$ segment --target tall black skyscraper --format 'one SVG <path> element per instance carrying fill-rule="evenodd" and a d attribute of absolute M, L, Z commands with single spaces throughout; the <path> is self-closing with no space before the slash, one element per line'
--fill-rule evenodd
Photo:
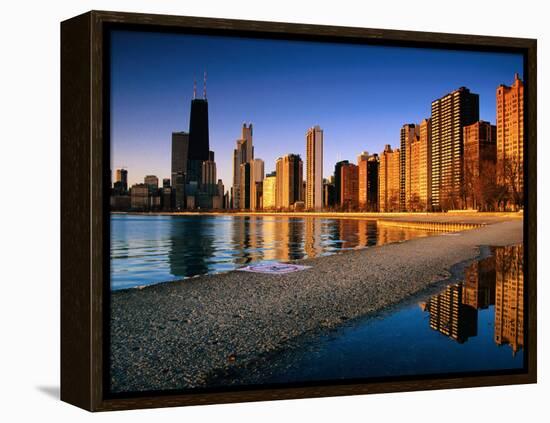
<path fill-rule="evenodd" d="M 190 121 L 189 134 L 190 132 L 189 155 L 189 160 L 200 160 L 204 161 L 209 159 L 209 138 L 208 115 L 208 103 L 206 98 L 200 99 L 194 98 L 191 103 Z"/>
<path fill-rule="evenodd" d="M 189 134 L 188 166 L 187 173 L 187 182 L 196 182 L 199 187 L 201 183 L 202 162 L 209 160 L 209 137 L 208 114 L 208 104 L 206 96 L 206 75 L 205 73 L 204 84 L 203 99 L 196 98 L 196 87 L 194 87 L 194 92 L 191 104 Z"/>

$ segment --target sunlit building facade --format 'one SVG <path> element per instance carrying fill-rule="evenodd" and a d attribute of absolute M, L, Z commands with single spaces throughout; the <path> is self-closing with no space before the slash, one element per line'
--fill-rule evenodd
<path fill-rule="evenodd" d="M 379 169 L 379 208 L 380 212 L 391 212 L 399 210 L 400 190 L 400 149 L 392 150 L 391 145 L 386 145 L 384 151 L 380 154 Z"/>
<path fill-rule="evenodd" d="M 303 195 L 303 163 L 299 154 L 289 154 L 277 159 L 276 164 L 276 209 L 289 210 L 297 202 L 302 201 Z"/>
<path fill-rule="evenodd" d="M 414 124 L 404 124 L 400 131 L 400 180 L 399 203 L 399 207 L 400 211 L 406 211 L 408 208 L 412 194 L 411 183 L 412 185 L 412 178 L 411 171 L 416 170 L 418 162 L 414 162 L 414 167 L 412 166 L 413 162 L 411 157 L 413 145 L 418 139 L 419 135 L 419 127 Z"/>
<path fill-rule="evenodd" d="M 498 345 L 509 344 L 514 354 L 524 346 L 524 287 L 523 244 L 516 246 L 510 246 L 501 248 L 496 251 L 496 267 L 495 310 L 495 341 Z"/>
<path fill-rule="evenodd" d="M 341 167 L 340 183 L 341 201 L 340 205 L 343 210 L 356 210 L 358 207 L 359 183 L 359 170 L 358 166 L 351 163 L 347 163 Z"/>
<path fill-rule="evenodd" d="M 305 205 L 306 209 L 318 211 L 322 210 L 323 206 L 323 131 L 318 125 L 309 129 L 306 134 L 306 182 Z"/>
<path fill-rule="evenodd" d="M 524 127 L 524 85 L 518 74 L 515 74 L 514 82 L 511 86 L 501 85 L 497 88 L 496 94 L 497 112 L 497 166 L 500 181 L 506 178 L 505 181 L 509 185 L 513 183 L 518 191 L 523 192 L 523 173 Z"/>
<path fill-rule="evenodd" d="M 248 163 L 254 158 L 253 135 L 253 127 L 251 122 L 249 125 L 243 123 L 241 134 L 241 138 L 236 141 L 236 147 L 233 154 L 233 182 L 232 191 L 233 199 L 232 197 L 233 208 L 238 209 L 245 208 L 241 203 L 241 165 L 244 163 Z"/>
<path fill-rule="evenodd" d="M 276 208 L 276 182 L 277 178 L 276 176 L 276 172 L 272 172 L 265 177 L 262 183 L 263 185 L 263 201 L 262 208 L 265 210 L 272 210 Z"/>
<path fill-rule="evenodd" d="M 435 210 L 461 208 L 462 204 L 463 164 L 463 128 L 479 120 L 479 95 L 470 92 L 468 88 L 462 87 L 432 102 L 431 107 L 431 132 L 432 137 L 431 172 L 431 208 Z"/>

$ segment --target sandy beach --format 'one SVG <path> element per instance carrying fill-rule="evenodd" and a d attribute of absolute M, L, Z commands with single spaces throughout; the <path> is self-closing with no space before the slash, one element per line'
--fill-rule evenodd
<path fill-rule="evenodd" d="M 215 374 L 237 365 L 241 366 L 284 348 L 295 339 L 333 328 L 348 320 L 365 316 L 401 301 L 435 283 L 449 278 L 452 267 L 478 257 L 481 245 L 507 245 L 521 243 L 523 239 L 523 220 L 502 216 L 481 216 L 484 226 L 466 231 L 456 232 L 300 261 L 312 267 L 300 272 L 283 275 L 270 275 L 235 271 L 222 274 L 196 277 L 187 280 L 113 292 L 111 300 L 111 379 L 113 392 L 196 388 L 207 387 Z"/>

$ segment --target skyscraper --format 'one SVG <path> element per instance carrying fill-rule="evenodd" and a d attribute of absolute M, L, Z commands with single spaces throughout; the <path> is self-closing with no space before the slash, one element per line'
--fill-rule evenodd
<path fill-rule="evenodd" d="M 128 171 L 125 169 L 117 169 L 116 172 L 116 178 L 114 186 L 114 194 L 117 195 L 126 195 L 128 191 Z"/>
<path fill-rule="evenodd" d="M 202 191 L 203 191 L 211 196 L 217 195 L 217 173 L 216 164 L 214 160 L 207 160 L 202 162 L 201 176 L 202 186 Z M 213 159 L 213 154 L 211 158 Z"/>
<path fill-rule="evenodd" d="M 323 198 L 322 194 L 323 190 L 323 130 L 317 125 L 308 130 L 306 134 L 306 209 L 320 211 L 323 206 Z"/>
<path fill-rule="evenodd" d="M 419 153 L 418 164 L 418 182 L 419 190 L 418 192 L 420 203 L 423 209 L 428 210 L 431 203 L 430 197 L 431 193 L 431 141 L 431 126 L 430 119 L 423 119 L 420 125 Z"/>
<path fill-rule="evenodd" d="M 240 168 L 241 164 L 249 162 L 254 158 L 253 139 L 253 128 L 251 122 L 248 126 L 244 122 L 242 128 L 241 138 L 236 141 L 236 148 L 234 149 L 233 162 L 233 179 L 232 196 L 233 207 L 237 209 L 242 208 L 240 204 L 240 192 L 241 182 L 240 177 L 241 173 Z"/>
<path fill-rule="evenodd" d="M 491 179 L 496 178 L 496 127 L 488 122 L 480 121 L 464 127 L 464 187 L 465 199 L 467 208 L 477 208 L 483 205 L 483 199 L 487 193 L 486 190 L 490 189 L 489 183 Z"/>
<path fill-rule="evenodd" d="M 302 196 L 303 176 L 303 163 L 300 156 L 296 154 L 289 154 L 277 159 L 276 164 L 276 208 L 279 209 L 287 210 L 294 206 L 295 203 L 301 200 Z"/>
<path fill-rule="evenodd" d="M 359 182 L 359 167 L 349 162 L 341 167 L 341 175 L 340 180 L 341 186 L 340 190 L 341 194 L 341 207 L 345 210 L 355 210 L 358 206 Z"/>
<path fill-rule="evenodd" d="M 432 102 L 431 109 L 432 149 L 432 173 L 431 194 L 432 208 L 436 210 L 459 208 L 462 204 L 463 170 L 463 128 L 479 120 L 479 95 L 470 92 L 468 88 L 462 87 Z"/>
<path fill-rule="evenodd" d="M 239 208 L 248 210 L 250 207 L 250 194 L 251 172 L 251 162 L 245 162 L 240 165 L 240 184 L 239 191 L 240 195 L 239 202 Z"/>
<path fill-rule="evenodd" d="M 189 133 L 185 132 L 173 132 L 172 135 L 171 158 L 171 176 L 172 188 L 174 200 L 177 204 L 174 203 L 174 207 L 181 209 L 185 208 L 184 189 L 185 191 L 185 182 L 187 171 L 188 154 L 189 144 Z"/>
<path fill-rule="evenodd" d="M 335 196 L 335 202 L 337 206 L 341 206 L 341 167 L 350 163 L 349 162 L 348 160 L 342 160 L 344 161 L 340 161 L 335 164 L 334 176 Z"/>
<path fill-rule="evenodd" d="M 250 185 L 250 210 L 258 210 L 262 208 L 263 182 L 265 172 L 264 171 L 264 160 L 257 158 L 250 162 L 251 166 L 250 177 L 251 178 Z"/>
<path fill-rule="evenodd" d="M 358 179 L 359 183 L 358 200 L 358 205 L 361 210 L 367 210 L 368 184 L 368 161 L 369 155 L 367 151 L 363 151 L 359 156 L 358 154 L 357 163 L 359 170 Z"/>
<path fill-rule="evenodd" d="M 393 212 L 399 210 L 399 202 L 400 198 L 399 194 L 400 190 L 400 149 L 392 150 L 391 145 L 386 145 L 384 151 L 380 154 L 379 175 L 379 208 L 380 212 Z"/>
<path fill-rule="evenodd" d="M 379 211 L 379 170 L 380 162 L 378 154 L 375 153 L 369 156 L 367 163 L 367 210 L 373 212 Z"/>
<path fill-rule="evenodd" d="M 410 172 L 411 166 L 407 167 L 407 161 L 410 161 L 410 153 L 411 145 L 417 138 L 419 134 L 419 128 L 414 124 L 404 124 L 400 131 L 400 182 L 399 205 L 400 211 L 407 211 L 408 201 L 407 194 L 410 193 L 410 187 L 411 177 Z"/>
<path fill-rule="evenodd" d="M 208 105 L 206 93 L 206 72 L 204 75 L 203 98 L 197 98 L 196 93 L 196 84 L 194 84 L 193 98 L 191 102 L 189 133 L 189 160 L 209 160 L 209 134 L 208 111 Z"/>
<path fill-rule="evenodd" d="M 517 203 L 522 203 L 523 191 L 523 158 L 524 136 L 524 85 L 516 72 L 512 86 L 500 85 L 497 89 L 496 95 L 497 109 L 497 165 L 498 177 L 501 182 L 509 187 L 514 198 L 511 200 Z"/>
<path fill-rule="evenodd" d="M 194 84 L 193 97 L 191 104 L 189 126 L 189 134 L 187 163 L 186 176 L 186 195 L 195 197 L 195 199 L 199 197 L 199 191 L 202 185 L 202 165 L 203 161 L 208 161 L 210 157 L 209 138 L 208 105 L 206 94 L 206 73 L 205 71 L 204 78 L 203 98 L 197 98 L 196 93 L 196 83 Z"/>

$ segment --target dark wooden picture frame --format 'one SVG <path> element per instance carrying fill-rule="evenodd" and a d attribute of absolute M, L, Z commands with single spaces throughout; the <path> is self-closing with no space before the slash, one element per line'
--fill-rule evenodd
<path fill-rule="evenodd" d="M 300 398 L 515 384 L 535 383 L 537 372 L 536 305 L 536 105 L 537 86 L 536 40 L 528 39 L 339 27 L 188 17 L 95 11 L 61 22 L 61 399 L 86 410 L 95 411 Z M 207 33 L 354 43 L 516 52 L 524 55 L 525 89 L 525 202 L 524 242 L 525 246 L 526 337 L 527 369 L 526 373 L 454 377 L 424 377 L 374 382 L 184 394 L 108 398 L 104 395 L 106 326 L 104 312 L 109 300 L 103 281 L 110 264 L 105 252 L 109 250 L 109 240 L 104 235 L 109 197 L 107 183 L 109 177 L 108 150 L 104 134 L 109 131 L 105 95 L 105 32 L 109 25 L 121 25 L 142 29 L 154 27 L 169 30 L 188 29 Z"/>

